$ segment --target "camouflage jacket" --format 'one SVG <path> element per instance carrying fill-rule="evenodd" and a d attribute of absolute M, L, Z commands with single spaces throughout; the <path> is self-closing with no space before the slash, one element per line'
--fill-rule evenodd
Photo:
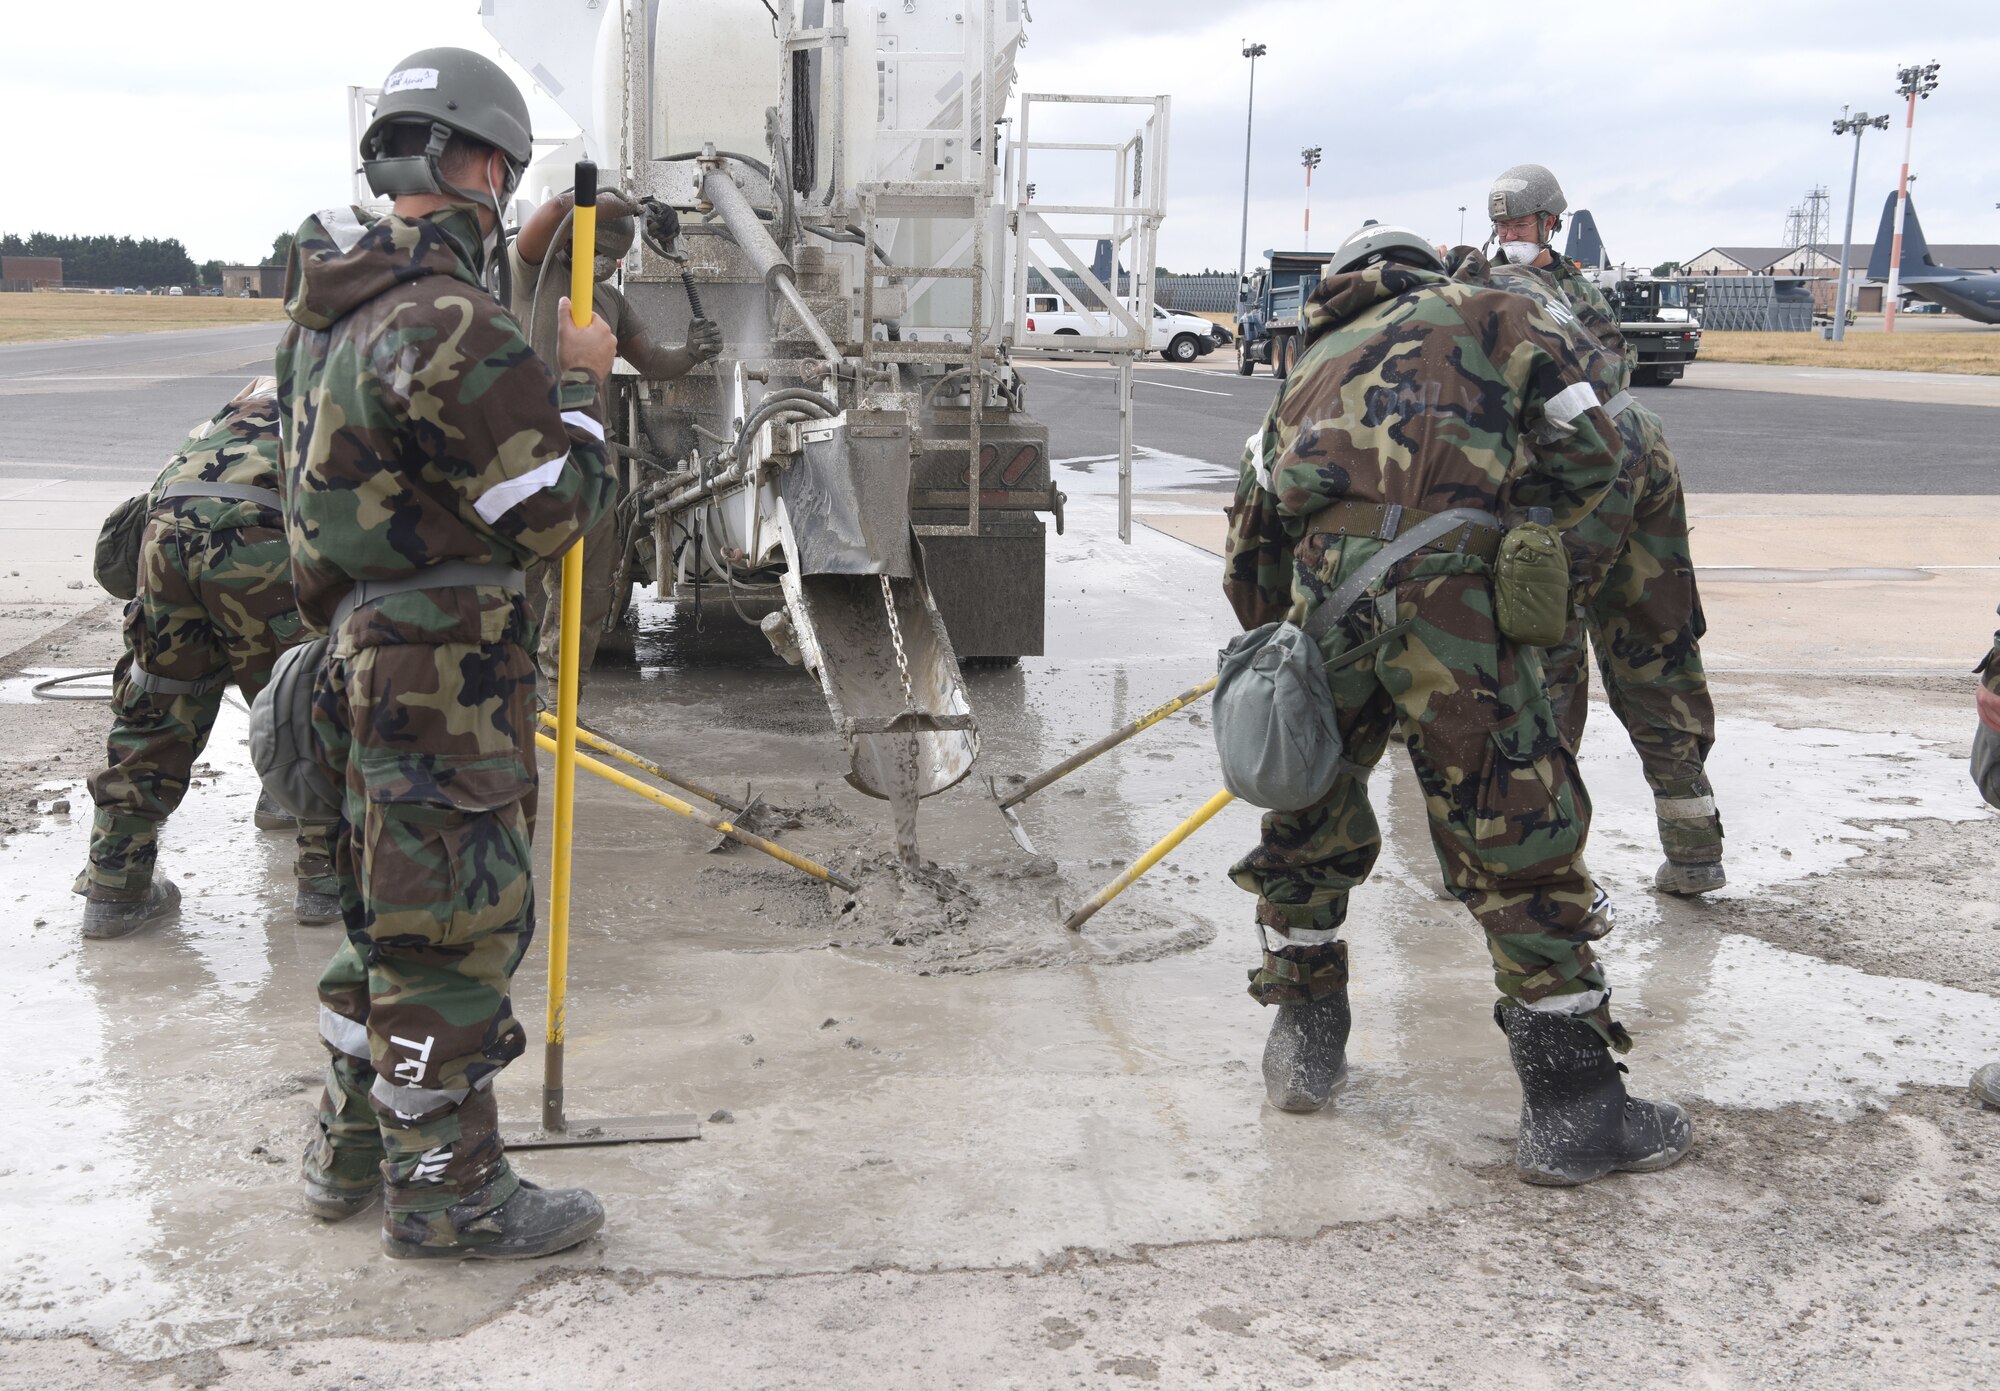
<path fill-rule="evenodd" d="M 312 628 L 323 631 L 354 580 L 396 578 L 450 560 L 524 567 L 561 554 L 601 516 L 616 491 L 599 426 L 588 414 L 599 385 L 594 375 L 578 368 L 557 379 L 531 349 L 520 327 L 478 283 L 480 231 L 468 208 L 449 207 L 417 220 L 341 208 L 316 214 L 298 228 L 287 272 L 287 325 L 277 356 L 287 469 L 286 522 L 301 613 Z M 504 591 L 483 589 L 443 600 L 412 594 L 393 596 L 374 606 L 382 621 L 414 625 L 400 640 L 491 642 L 518 635 L 516 605 Z"/>
<path fill-rule="evenodd" d="M 1430 511 L 1469 506 L 1497 513 L 1511 508 L 1548 507 L 1560 528 L 1589 510 L 1620 473 L 1624 447 L 1591 382 L 1581 335 L 1524 297 L 1452 281 L 1440 274 L 1389 263 L 1323 279 L 1303 312 L 1305 350 L 1268 415 L 1261 442 L 1259 471 L 1286 517 L 1303 518 L 1337 500 L 1404 504 Z"/>
<path fill-rule="evenodd" d="M 281 492 L 283 485 L 278 404 L 273 382 L 267 377 L 253 382 L 191 434 L 153 482 L 148 496 L 153 510 L 161 506 L 161 492 L 171 484 L 224 483 Z M 272 510 L 252 501 L 212 498 L 187 497 L 171 500 L 178 517 L 218 530 L 277 524 Z"/>
<path fill-rule="evenodd" d="M 1491 262 L 1475 250 L 1466 247 L 1467 253 L 1452 270 L 1452 278 L 1465 283 L 1520 294 L 1536 301 L 1551 318 L 1581 330 L 1577 338 L 1579 355 L 1601 398 L 1607 401 L 1628 387 L 1630 374 L 1623 355 L 1621 334 L 1616 345 L 1607 348 L 1595 332 L 1596 315 L 1579 310 L 1550 269 Z M 1576 283 L 1596 294 L 1596 288 L 1579 279 Z"/>
<path fill-rule="evenodd" d="M 1625 378 L 1616 389 L 1622 390 L 1629 386 L 1630 353 L 1617 313 L 1594 282 L 1588 279 L 1574 262 L 1551 249 L 1549 266 L 1511 267 L 1514 272 L 1525 270 L 1537 273 L 1554 286 L 1587 333 L 1599 346 L 1625 363 Z M 1492 271 L 1507 267 L 1509 263 L 1502 259 L 1491 264 Z"/>

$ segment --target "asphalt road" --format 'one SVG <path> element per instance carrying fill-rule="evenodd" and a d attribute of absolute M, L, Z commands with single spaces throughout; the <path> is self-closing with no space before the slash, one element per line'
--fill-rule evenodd
<path fill-rule="evenodd" d="M 51 477 L 149 482 L 197 422 L 205 420 L 251 377 L 270 372 L 280 324 L 254 325 L 0 346 L 0 480 Z"/>
<path fill-rule="evenodd" d="M 1684 383 L 1665 388 L 1634 388 L 1636 395 L 1663 418 L 1687 488 L 1694 492 L 1908 494 L 1984 494 L 2000 492 L 2000 413 L 1990 408 L 1697 388 Z M 1244 441 L 1261 423 L 1278 385 L 1262 372 L 1249 379 L 1212 371 L 1149 364 L 1135 369 L 1134 442 L 1162 453 L 1204 461 L 1224 471 L 1220 486 L 1231 486 Z M 1052 459 L 1094 459 L 1117 452 L 1116 376 L 1104 367 L 1025 365 L 1030 410 L 1050 425 Z M 1145 459 L 1134 467 L 1138 491 L 1218 486 L 1216 471 Z"/>
<path fill-rule="evenodd" d="M 1994 439 L 2000 416 L 1992 408 L 1709 389 L 1683 385 L 1635 390 L 1663 418 L 1689 489 L 1699 492 L 1977 494 L 2000 492 Z M 279 326 L 259 325 L 0 347 L 0 479 L 61 477 L 145 482 L 195 423 L 205 418 L 247 378 L 268 369 Z M 1232 373 L 1149 362 L 1135 369 L 1135 441 L 1165 457 L 1141 460 L 1136 480 L 1139 490 L 1230 487 L 1245 439 L 1262 421 L 1278 386 L 1266 373 L 1246 379 Z M 1076 481 L 1111 477 L 1102 459 L 1117 450 L 1114 373 L 1091 365 L 1025 364 L 1029 408 L 1051 427 L 1051 453 Z"/>

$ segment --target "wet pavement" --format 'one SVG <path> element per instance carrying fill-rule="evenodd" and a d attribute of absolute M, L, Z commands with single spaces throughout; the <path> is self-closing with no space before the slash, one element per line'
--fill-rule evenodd
<path fill-rule="evenodd" d="M 1052 540 L 1049 656 L 967 675 L 986 750 L 974 776 L 921 808 L 922 851 L 953 877 L 945 900 L 896 890 L 887 807 L 851 791 L 817 691 L 730 614 L 646 608 L 637 668 L 596 674 L 584 696 L 585 719 L 633 750 L 735 792 L 746 782 L 803 822 L 780 840 L 862 877 L 857 906 L 745 850 L 709 854 L 714 835 L 589 778 L 580 779 L 568 1060 L 572 1118 L 729 1111 L 695 1142 L 525 1155 L 521 1168 L 544 1183 L 588 1183 L 610 1208 L 606 1235 L 573 1255 L 527 1268 L 408 1269 L 379 1256 L 372 1217 L 326 1228 L 295 1209 L 295 1164 L 321 1067 L 311 988 L 335 938 L 290 922 L 289 839 L 253 831 L 242 714 L 227 708 L 198 785 L 165 834 L 163 864 L 186 894 L 180 921 L 123 941 L 82 944 L 69 882 L 82 858 L 89 800 L 74 776 L 44 785 L 73 804 L 0 846 L 14 967 L 0 984 L 0 1237 L 0 1334 L 82 1331 L 129 1355 L 322 1332 L 447 1333 L 473 1325 L 553 1266 L 733 1274 L 1045 1265 L 1073 1248 L 1126 1253 L 1151 1244 L 1313 1231 L 1330 1223 L 1491 1202 L 1517 1095 L 1491 1015 L 1491 978 L 1475 924 L 1440 892 L 1415 786 L 1393 750 L 1374 780 L 1388 840 L 1376 877 L 1354 900 L 1354 1081 L 1325 1115 L 1293 1118 L 1263 1106 L 1256 1065 L 1267 1019 L 1242 992 L 1255 952 L 1247 899 L 1222 873 L 1255 836 L 1253 813 L 1234 805 L 1074 936 L 1060 918 L 1204 800 L 1218 782 L 1204 710 L 1181 714 L 1026 803 L 1021 816 L 1051 864 L 1020 853 L 985 794 L 985 776 L 1034 772 L 1200 678 L 1232 626 L 1209 555 L 1145 528 L 1118 546 L 1102 461 L 1068 465 L 1070 535 Z M 1651 804 L 1621 730 L 1598 706 L 1583 764 L 1597 807 L 1589 863 L 1616 898 L 1619 926 L 1606 951 L 1621 1011 L 1640 1036 L 1633 1081 L 1650 1093 L 1762 1108 L 1796 1100 L 1842 1120 L 1914 1083 L 1954 1083 L 2000 1051 L 2000 999 L 1867 973 L 1716 928 L 1717 911 L 1654 896 Z M 1782 900 L 1790 886 L 1896 844 L 1917 818 L 1962 822 L 1991 817 L 1918 715 L 1856 699 L 1809 704 L 1748 681 L 1728 688 L 1712 772 L 1730 829 L 1730 900 Z M 503 1112 L 524 1123 L 539 1109 L 539 1041 L 500 1083 Z M 545 959 L 538 943 L 518 979 L 517 1011 L 539 1040 Z M 1146 485 L 1215 488 L 1217 469 L 1191 461 Z"/>

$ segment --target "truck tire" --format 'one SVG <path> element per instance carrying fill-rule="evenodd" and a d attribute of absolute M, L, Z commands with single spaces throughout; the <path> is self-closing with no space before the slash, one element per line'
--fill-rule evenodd
<path fill-rule="evenodd" d="M 1292 366 L 1292 347 L 1289 335 L 1273 339 L 1272 354 L 1272 369 L 1274 378 L 1280 381 L 1287 380 Z"/>
<path fill-rule="evenodd" d="M 1184 364 L 1194 362 L 1200 355 L 1200 347 L 1192 333 L 1183 333 L 1176 336 L 1162 353 L 1163 357 L 1170 361 Z"/>
<path fill-rule="evenodd" d="M 1056 329 L 1054 336 L 1061 337 L 1075 337 L 1080 335 L 1078 330 L 1071 328 Z M 1072 357 L 1065 356 L 1052 359 L 1059 361 L 1073 361 Z"/>
<path fill-rule="evenodd" d="M 1244 377 L 1252 376 L 1256 364 L 1247 339 L 1240 335 L 1236 339 L 1237 375 Z"/>

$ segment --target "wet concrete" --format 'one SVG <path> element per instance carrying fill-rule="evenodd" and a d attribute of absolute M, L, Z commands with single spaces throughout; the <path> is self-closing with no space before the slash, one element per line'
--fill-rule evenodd
<path fill-rule="evenodd" d="M 714 836 L 590 779 L 580 786 L 568 1054 L 572 1116 L 732 1112 L 693 1143 L 526 1155 L 521 1167 L 544 1183 L 588 1183 L 611 1210 L 607 1235 L 571 1256 L 525 1269 L 409 1269 L 382 1260 L 369 1218 L 329 1229 L 294 1208 L 295 1163 L 320 1066 L 311 986 L 335 939 L 290 922 L 289 841 L 252 831 L 242 715 L 226 709 L 200 785 L 166 833 L 163 863 L 186 893 L 180 921 L 122 942 L 81 944 L 68 882 L 82 858 L 87 815 L 47 816 L 0 848 L 14 968 L 0 982 L 0 1169 L 0 1334 L 82 1331 L 129 1355 L 322 1332 L 445 1333 L 471 1326 L 551 1267 L 734 1274 L 1046 1264 L 1073 1247 L 1109 1253 L 1198 1239 L 1307 1234 L 1327 1224 L 1491 1203 L 1515 1104 L 1481 940 L 1462 907 L 1442 898 L 1413 782 L 1401 765 L 1376 775 L 1389 844 L 1353 910 L 1354 1082 L 1326 1115 L 1286 1117 L 1264 1107 L 1255 1067 L 1267 1020 L 1241 991 L 1254 951 L 1246 897 L 1221 872 L 1255 837 L 1254 815 L 1235 805 L 1074 936 L 1061 916 L 1205 799 L 1218 779 L 1204 710 L 1181 714 L 1027 802 L 1021 814 L 1048 861 L 1022 855 L 986 796 L 984 776 L 1034 772 L 1192 683 L 1230 629 L 1209 557 L 1144 529 L 1119 547 L 1107 499 L 1079 486 L 1067 538 L 1052 538 L 1051 652 L 1016 669 L 967 674 L 985 751 L 975 776 L 922 806 L 923 850 L 945 878 L 912 897 L 895 869 L 888 808 L 851 790 L 817 689 L 731 616 L 648 609 L 636 669 L 596 674 L 585 693 L 585 717 L 640 754 L 801 813 L 783 841 L 862 878 L 856 907 L 752 853 L 708 854 Z M 1655 1095 L 1759 1107 L 1797 1101 L 1840 1121 L 1912 1084 L 1954 1083 L 2000 1051 L 2000 1000 L 1847 967 L 1717 928 L 1728 912 L 1654 897 L 1652 808 L 1622 733 L 1599 706 L 1584 763 L 1597 808 L 1589 862 L 1616 898 L 1620 924 L 1606 951 L 1621 1011 L 1641 1037 L 1633 1079 Z M 1731 833 L 1729 901 L 1763 903 L 1903 837 L 1905 823 L 1990 821 L 1948 749 L 1907 709 L 1729 698 L 1712 770 Z M 538 1106 L 538 1045 L 499 1087 L 510 1120 L 530 1121 Z M 545 961 L 538 947 L 521 973 L 516 1010 L 539 1036 Z M 44 788 L 87 810 L 77 775 Z"/>

